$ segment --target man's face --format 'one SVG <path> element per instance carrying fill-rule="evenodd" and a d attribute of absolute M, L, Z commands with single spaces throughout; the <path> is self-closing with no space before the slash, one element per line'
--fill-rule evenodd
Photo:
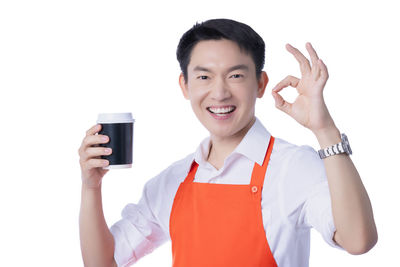
<path fill-rule="evenodd" d="M 224 39 L 220 40 L 213 40 L 201 41 L 196 44 L 192 51 L 190 62 L 188 66 L 188 80 L 186 85 L 182 73 L 179 80 L 185 98 L 191 101 L 192 108 L 197 117 L 200 121 L 208 130 L 213 138 L 222 138 L 222 139 L 236 136 L 241 134 L 245 128 L 247 130 L 254 120 L 255 106 L 256 98 L 263 95 L 269 77 L 263 71 L 259 82 L 256 78 L 255 65 L 250 55 L 247 55 L 241 52 L 238 45 L 232 41 Z"/>

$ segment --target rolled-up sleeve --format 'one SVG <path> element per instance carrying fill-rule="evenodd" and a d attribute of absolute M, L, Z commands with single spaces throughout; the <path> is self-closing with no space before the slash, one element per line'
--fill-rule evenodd
<path fill-rule="evenodd" d="M 336 230 L 334 223 L 331 205 L 331 201 L 329 189 L 327 182 L 322 182 L 314 187 L 311 193 L 307 199 L 304 207 L 305 211 L 305 223 L 311 227 L 317 230 L 322 236 L 325 241 L 331 246 L 343 250 L 343 248 L 336 243 L 333 239 L 334 234 Z"/>
<path fill-rule="evenodd" d="M 115 244 L 114 258 L 118 266 L 130 266 L 144 256 L 152 252 L 156 248 L 168 240 L 168 238 L 161 228 L 159 223 L 150 206 L 149 197 L 149 181 L 144 187 L 142 196 L 138 204 L 127 204 L 122 211 L 122 219 L 118 221 L 109 228 L 114 238 Z"/>
<path fill-rule="evenodd" d="M 302 146 L 302 150 L 301 155 L 307 165 L 305 177 L 307 177 L 307 183 L 310 187 L 307 191 L 306 197 L 302 211 L 303 223 L 309 227 L 311 227 L 318 231 L 326 242 L 331 246 L 343 250 L 345 250 L 335 242 L 333 238 L 336 228 L 334 224 L 328 180 L 327 179 L 325 167 L 322 159 L 320 159 L 316 150 L 309 146 Z"/>

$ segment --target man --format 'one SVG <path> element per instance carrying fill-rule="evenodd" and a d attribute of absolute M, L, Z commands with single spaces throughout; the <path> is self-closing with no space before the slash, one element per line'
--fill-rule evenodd
<path fill-rule="evenodd" d="M 314 133 L 322 149 L 334 147 L 318 153 L 310 146 L 296 146 L 271 135 L 255 116 L 255 101 L 263 96 L 268 80 L 267 73 L 263 71 L 265 46 L 261 37 L 246 24 L 227 19 L 214 19 L 196 25 L 182 36 L 176 53 L 182 70 L 179 81 L 184 97 L 189 100 L 198 119 L 211 134 L 203 140 L 195 152 L 178 161 L 145 184 L 142 197 L 137 205 L 129 203 L 122 212 L 122 219 L 108 229 L 104 219 L 101 200 L 101 181 L 106 172 L 100 168 L 109 164 L 97 156 L 113 153 L 92 145 L 108 142 L 99 133 L 99 124 L 89 129 L 80 149 L 82 176 L 82 201 L 80 217 L 80 227 L 82 254 L 86 266 L 129 266 L 168 240 L 172 242 L 173 266 L 308 266 L 310 233 L 312 227 L 319 231 L 328 244 L 353 254 L 365 253 L 377 243 L 377 234 L 370 202 L 357 171 L 349 157 L 348 144 L 341 136 L 324 102 L 323 89 L 328 78 L 327 68 L 317 55 L 310 43 L 305 44 L 311 59 L 311 64 L 303 54 L 289 44 L 285 47 L 299 61 L 302 78 L 288 76 L 275 86 L 272 92 L 277 108 L 283 111 Z M 288 103 L 278 93 L 289 85 L 296 88 L 299 95 L 294 103 Z"/>

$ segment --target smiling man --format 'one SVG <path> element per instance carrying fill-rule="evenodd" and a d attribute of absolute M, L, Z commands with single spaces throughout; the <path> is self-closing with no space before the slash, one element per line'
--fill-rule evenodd
<path fill-rule="evenodd" d="M 256 75 L 256 68 L 253 60 L 250 55 L 241 52 L 238 46 L 235 42 L 224 39 L 219 40 L 209 40 L 200 42 L 192 49 L 190 60 L 190 64 L 187 66 L 188 72 L 187 82 L 183 74 L 180 75 L 180 84 L 185 98 L 190 100 L 194 112 L 199 120 L 207 129 L 211 135 L 211 143 L 213 147 L 210 152 L 208 161 L 218 169 L 222 167 L 224 159 L 229 155 L 240 142 L 255 121 L 255 103 L 257 97 L 262 97 L 268 80 L 266 73 L 264 71 L 259 84 Z"/>
<path fill-rule="evenodd" d="M 80 149 L 82 176 L 82 201 L 80 221 L 82 253 L 86 266 L 129 266 L 167 241 L 172 241 L 173 267 L 219 267 L 268 266 L 301 267 L 308 266 L 310 250 L 310 229 L 315 228 L 329 245 L 353 254 L 365 253 L 377 243 L 377 233 L 368 195 L 350 158 L 351 151 L 347 138 L 339 132 L 325 105 L 322 92 L 328 78 L 327 69 L 309 42 L 306 46 L 311 62 L 298 50 L 290 45 L 285 46 L 299 63 L 302 77 L 288 76 L 275 86 L 271 92 L 277 108 L 281 110 L 314 133 L 321 147 L 318 152 L 308 145 L 298 146 L 272 135 L 255 115 L 256 99 L 263 97 L 268 81 L 267 73 L 263 71 L 265 46 L 261 37 L 248 25 L 228 19 L 213 19 L 195 25 L 181 37 L 177 51 L 177 56 L 182 72 L 178 79 L 184 97 L 190 101 L 193 110 L 199 120 L 210 133 L 192 154 L 176 162 L 146 183 L 139 204 L 127 204 L 122 213 L 122 219 L 108 229 L 104 219 L 101 201 L 101 180 L 106 172 L 99 169 L 105 161 L 95 158 L 106 153 L 102 150 L 93 150 L 93 145 L 104 143 L 97 134 L 101 128 L 97 125 L 89 129 Z M 289 86 L 295 87 L 299 95 L 294 103 L 287 103 L 278 92 Z"/>

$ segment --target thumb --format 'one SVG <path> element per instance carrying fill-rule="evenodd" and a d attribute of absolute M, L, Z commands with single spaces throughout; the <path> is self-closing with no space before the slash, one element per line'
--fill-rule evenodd
<path fill-rule="evenodd" d="M 284 100 L 282 96 L 280 94 L 273 90 L 271 93 L 274 98 L 275 102 L 275 107 L 280 110 L 284 112 L 289 115 L 290 115 L 292 106 L 292 104 Z"/>

